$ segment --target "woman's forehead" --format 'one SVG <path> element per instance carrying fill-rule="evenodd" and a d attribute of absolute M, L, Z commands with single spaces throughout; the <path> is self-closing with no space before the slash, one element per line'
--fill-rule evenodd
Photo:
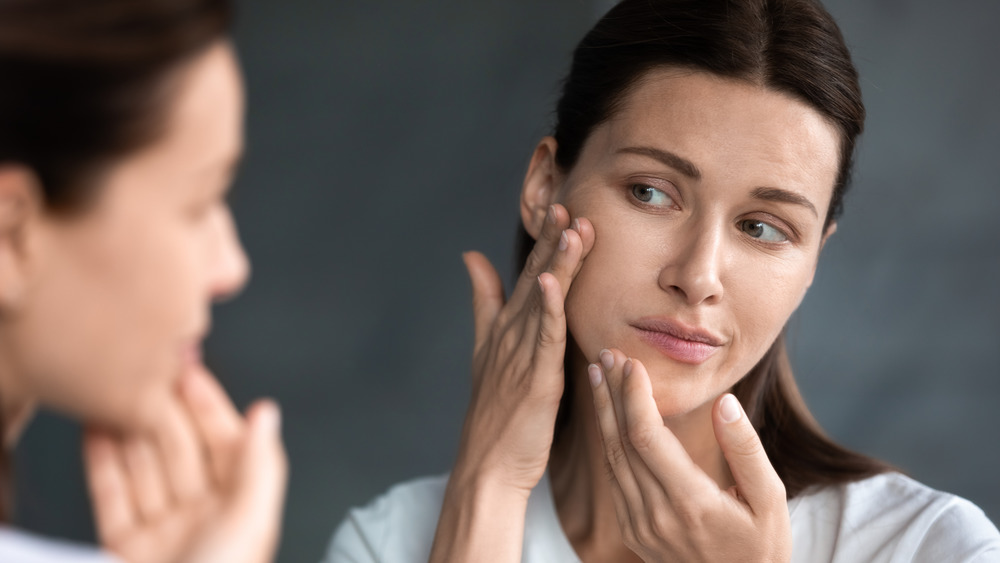
<path fill-rule="evenodd" d="M 678 156 L 700 176 L 749 173 L 773 176 L 799 184 L 819 184 L 831 189 L 837 174 L 839 154 L 839 135 L 837 129 L 817 111 L 793 97 L 743 81 L 724 78 L 701 72 L 668 70 L 652 71 L 628 93 L 612 118 L 595 129 L 584 150 L 584 157 L 590 148 L 604 159 L 657 151 Z"/>

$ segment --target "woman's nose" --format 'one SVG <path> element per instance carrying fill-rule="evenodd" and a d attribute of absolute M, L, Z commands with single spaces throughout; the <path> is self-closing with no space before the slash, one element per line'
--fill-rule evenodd
<path fill-rule="evenodd" d="M 690 231 L 679 236 L 668 243 L 669 252 L 666 261 L 660 273 L 658 283 L 663 290 L 676 295 L 690 305 L 719 303 L 723 296 L 722 272 L 724 256 L 722 229 L 694 226 Z"/>
<path fill-rule="evenodd" d="M 216 228 L 215 243 L 215 250 L 211 259 L 210 293 L 214 301 L 222 301 L 235 295 L 244 287 L 249 277 L 250 267 L 248 258 L 240 242 L 235 224 L 230 211 L 227 209 L 218 216 Z"/>

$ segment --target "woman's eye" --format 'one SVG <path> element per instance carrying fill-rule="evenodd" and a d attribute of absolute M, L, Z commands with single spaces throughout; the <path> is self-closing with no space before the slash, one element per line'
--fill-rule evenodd
<path fill-rule="evenodd" d="M 633 184 L 631 187 L 631 193 L 637 200 L 646 204 L 657 206 L 671 206 L 674 202 L 670 196 L 660 190 L 644 184 Z"/>
<path fill-rule="evenodd" d="M 788 237 L 778 229 L 767 223 L 757 220 L 744 220 L 739 223 L 740 230 L 753 238 L 766 242 L 778 243 L 787 241 Z"/>

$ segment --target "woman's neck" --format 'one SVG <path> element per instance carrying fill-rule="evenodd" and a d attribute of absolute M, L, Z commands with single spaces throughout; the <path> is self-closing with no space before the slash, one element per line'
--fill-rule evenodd
<path fill-rule="evenodd" d="M 597 426 L 591 390 L 586 372 L 586 360 L 578 350 L 568 363 L 572 380 L 570 418 L 551 454 L 549 472 L 554 499 L 562 528 L 582 561 L 617 561 L 640 560 L 623 545 L 613 504 L 611 484 L 606 472 L 606 464 L 600 433 Z M 666 425 L 680 441 L 693 461 L 723 489 L 733 485 L 731 474 L 715 438 L 711 418 L 712 401 L 693 411 L 664 421 Z"/>

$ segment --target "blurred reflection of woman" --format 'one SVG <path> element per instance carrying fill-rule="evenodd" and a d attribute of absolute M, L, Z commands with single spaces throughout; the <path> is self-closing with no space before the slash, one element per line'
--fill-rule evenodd
<path fill-rule="evenodd" d="M 352 510 L 333 538 L 329 560 L 333 561 L 515 561 L 983 561 L 1000 559 L 1000 535 L 982 511 L 967 501 L 929 488 L 825 438 L 797 392 L 782 334 L 812 281 L 821 250 L 836 228 L 864 115 L 857 75 L 836 23 L 818 3 L 808 0 L 623 0 L 579 44 L 557 108 L 555 131 L 536 147 L 522 188 L 521 215 L 526 237 L 524 270 L 506 303 L 499 278 L 483 255 L 465 256 L 475 292 L 474 388 L 457 461 L 450 476 L 403 483 L 363 509 Z"/>
<path fill-rule="evenodd" d="M 9 450 L 36 408 L 44 405 L 87 424 L 85 456 L 102 552 L 45 539 L 0 524 L 0 561 L 270 561 L 277 545 L 286 469 L 276 404 L 259 401 L 244 418 L 235 410 L 218 384 L 201 363 L 199 349 L 209 329 L 211 302 L 240 290 L 249 268 L 224 197 L 242 149 L 242 84 L 233 51 L 226 38 L 231 8 L 226 0 L 0 0 L 0 410 L 5 449 Z M 3 509 L 9 509 L 9 474 L 2 471 Z"/>

